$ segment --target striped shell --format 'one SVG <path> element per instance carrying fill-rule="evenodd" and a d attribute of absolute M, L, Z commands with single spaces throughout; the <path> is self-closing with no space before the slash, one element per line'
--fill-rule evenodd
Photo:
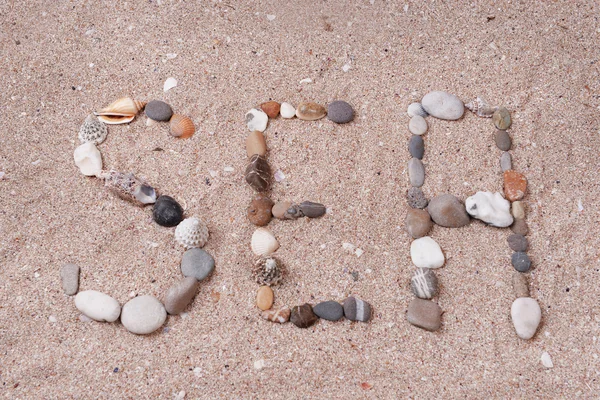
<path fill-rule="evenodd" d="M 204 223 L 199 219 L 195 217 L 190 217 L 179 223 L 175 231 L 175 240 L 187 249 L 192 248 L 199 248 L 203 247 L 208 239 L 209 235 L 208 229 Z"/>
<path fill-rule="evenodd" d="M 137 101 L 127 97 L 117 100 L 94 114 L 101 116 L 125 116 L 129 117 L 134 116 L 146 106 L 147 102 Z"/>
<path fill-rule="evenodd" d="M 195 127 L 193 122 L 190 118 L 178 114 L 174 114 L 170 120 L 170 134 L 175 137 L 184 138 L 188 138 L 192 136 L 195 132 Z"/>
<path fill-rule="evenodd" d="M 267 256 L 275 252 L 279 248 L 279 244 L 277 240 L 271 231 L 265 228 L 260 228 L 256 229 L 252 236 L 251 243 L 252 252 L 258 256 Z"/>

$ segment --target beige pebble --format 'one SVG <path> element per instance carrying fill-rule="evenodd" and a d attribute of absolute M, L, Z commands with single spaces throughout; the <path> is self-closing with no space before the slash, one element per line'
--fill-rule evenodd
<path fill-rule="evenodd" d="M 525 219 L 526 212 L 525 211 L 525 203 L 521 201 L 514 201 L 512 204 L 512 214 L 515 219 Z"/>
<path fill-rule="evenodd" d="M 292 203 L 288 201 L 280 201 L 275 204 L 272 208 L 272 213 L 273 217 L 280 219 L 284 219 L 284 217 L 287 211 L 292 205 Z"/>
<path fill-rule="evenodd" d="M 316 103 L 308 102 L 298 104 L 296 111 L 296 115 L 299 119 L 311 121 L 320 119 L 326 116 L 327 112 L 324 107 Z"/>
<path fill-rule="evenodd" d="M 515 271 L 513 274 L 512 281 L 513 291 L 516 298 L 524 297 L 528 297 L 530 296 L 529 292 L 529 288 L 527 278 L 523 273 Z"/>
<path fill-rule="evenodd" d="M 259 131 L 254 131 L 249 134 L 246 140 L 246 145 L 247 153 L 248 157 L 252 157 L 255 153 L 261 156 L 265 155 L 267 150 L 265 138 L 263 134 Z"/>
<path fill-rule="evenodd" d="M 263 311 L 268 310 L 272 307 L 274 300 L 274 294 L 272 289 L 268 286 L 261 286 L 257 292 L 256 303 L 257 307 Z"/>

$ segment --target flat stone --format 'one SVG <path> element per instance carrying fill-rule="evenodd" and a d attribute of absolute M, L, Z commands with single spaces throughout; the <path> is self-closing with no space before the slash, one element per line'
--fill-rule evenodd
<path fill-rule="evenodd" d="M 415 115 L 410 119 L 409 124 L 409 130 L 412 134 L 420 136 L 426 133 L 428 129 L 428 126 L 426 121 L 423 116 Z"/>
<path fill-rule="evenodd" d="M 438 225 L 445 227 L 456 228 L 464 226 L 469 224 L 470 220 L 469 216 L 466 211 L 465 206 L 454 196 L 450 194 L 445 194 L 436 197 L 430 201 L 427 209 L 433 221 Z"/>
<path fill-rule="evenodd" d="M 424 154 L 424 141 L 422 137 L 416 135 L 412 135 L 410 140 L 409 143 L 409 152 L 411 156 L 420 160 L 423 158 Z"/>
<path fill-rule="evenodd" d="M 429 115 L 424 109 L 420 103 L 414 102 L 416 103 L 412 103 L 408 106 L 407 111 L 408 116 L 412 117 L 416 115 L 426 118 Z"/>
<path fill-rule="evenodd" d="M 432 269 L 426 268 L 417 268 L 411 280 L 411 288 L 413 292 L 418 298 L 425 299 L 430 299 L 436 295 L 438 290 L 438 280 L 435 274 Z"/>
<path fill-rule="evenodd" d="M 510 201 L 514 201 L 521 200 L 524 196 L 526 192 L 527 188 L 527 180 L 524 175 L 516 171 L 512 170 L 508 170 L 504 172 L 504 192 L 506 199 Z"/>
<path fill-rule="evenodd" d="M 439 245 L 433 238 L 426 236 L 415 240 L 411 244 L 410 254 L 412 262 L 416 267 L 423 268 L 432 268 L 434 269 L 442 267 L 445 261 L 445 258 Z"/>
<path fill-rule="evenodd" d="M 433 224 L 429 214 L 426 210 L 413 208 L 408 210 L 405 221 L 405 227 L 407 231 L 412 238 L 417 239 L 427 235 L 427 234 L 431 229 Z"/>
<path fill-rule="evenodd" d="M 513 232 L 513 233 L 525 236 L 528 234 L 529 230 L 527 224 L 524 219 L 515 219 L 513 223 L 510 228 Z"/>
<path fill-rule="evenodd" d="M 156 100 L 152 100 L 146 104 L 145 109 L 145 113 L 147 117 L 155 121 L 169 121 L 173 114 L 172 108 L 166 103 L 162 101 Z"/>
<path fill-rule="evenodd" d="M 121 312 L 121 307 L 117 300 L 106 294 L 93 290 L 86 290 L 78 293 L 75 297 L 75 302 L 76 308 L 86 316 L 94 320 L 102 322 L 113 322 L 117 320 Z"/>
<path fill-rule="evenodd" d="M 64 292 L 68 295 L 74 295 L 77 293 L 79 285 L 80 268 L 74 264 L 66 264 L 61 268 L 60 273 L 61 281 Z"/>
<path fill-rule="evenodd" d="M 284 219 L 285 216 L 287 211 L 292 205 L 292 203 L 288 201 L 281 201 L 276 203 L 275 203 L 271 210 L 274 217 L 280 219 Z"/>
<path fill-rule="evenodd" d="M 341 304 L 335 301 L 326 301 L 318 304 L 313 307 L 313 312 L 320 318 L 331 321 L 337 321 L 344 316 L 344 310 Z"/>
<path fill-rule="evenodd" d="M 498 148 L 503 151 L 507 151 L 510 150 L 512 143 L 511 139 L 508 133 L 504 130 L 498 130 L 495 135 L 495 142 Z"/>
<path fill-rule="evenodd" d="M 161 195 L 156 201 L 153 207 L 153 218 L 156 223 L 162 226 L 169 227 L 177 226 L 183 219 L 184 212 L 180 204 L 173 198 L 169 196 Z"/>
<path fill-rule="evenodd" d="M 164 300 L 164 307 L 168 314 L 175 315 L 179 314 L 185 310 L 192 301 L 197 291 L 199 284 L 198 280 L 195 278 L 190 276 L 182 279 L 177 282 L 167 290 Z"/>
<path fill-rule="evenodd" d="M 496 128 L 500 130 L 507 130 L 511 125 L 511 119 L 510 112 L 504 107 L 499 107 L 494 113 L 492 117 L 493 122 Z"/>
<path fill-rule="evenodd" d="M 245 118 L 248 129 L 252 132 L 256 131 L 265 132 L 268 122 L 268 116 L 263 110 L 258 108 L 255 108 L 250 110 L 246 113 Z"/>
<path fill-rule="evenodd" d="M 266 226 L 270 221 L 272 217 L 272 208 L 274 204 L 271 199 L 264 195 L 259 194 L 252 200 L 247 210 L 247 216 L 249 221 L 253 224 L 257 226 Z"/>
<path fill-rule="evenodd" d="M 298 105 L 296 109 L 296 117 L 302 120 L 311 121 L 317 120 L 322 118 L 326 116 L 327 112 L 325 108 L 317 103 L 309 102 L 303 102 Z"/>
<path fill-rule="evenodd" d="M 512 204 L 511 210 L 512 214 L 515 219 L 525 219 L 526 214 L 525 203 L 521 201 L 514 201 Z"/>
<path fill-rule="evenodd" d="M 264 136 L 262 132 L 258 131 L 252 131 L 248 136 L 246 140 L 246 148 L 248 157 L 252 157 L 255 154 L 257 154 L 264 157 L 267 151 L 266 141 Z"/>
<path fill-rule="evenodd" d="M 432 301 L 418 298 L 414 298 L 409 305 L 407 314 L 406 315 L 409 323 L 417 327 L 430 331 L 438 331 L 441 327 L 441 317 L 442 311 L 438 304 L 437 304 Z"/>
<path fill-rule="evenodd" d="M 511 260 L 512 264 L 515 269 L 516 270 L 520 272 L 528 272 L 531 266 L 531 262 L 528 256 L 525 252 L 516 252 L 512 254 Z"/>
<path fill-rule="evenodd" d="M 261 104 L 261 109 L 266 113 L 269 118 L 275 118 L 279 115 L 280 109 L 280 105 L 278 102 L 274 101 L 269 101 Z"/>
<path fill-rule="evenodd" d="M 300 328 L 307 328 L 311 326 L 318 321 L 318 317 L 314 313 L 310 304 L 306 303 L 306 304 L 300 306 L 296 306 L 292 308 L 291 312 L 290 321 L 295 325 Z"/>
<path fill-rule="evenodd" d="M 428 200 L 425 196 L 421 188 L 414 187 L 410 187 L 407 192 L 407 202 L 411 208 L 424 209 L 428 204 Z"/>
<path fill-rule="evenodd" d="M 522 235 L 516 234 L 512 234 L 514 235 L 510 235 L 507 239 L 507 242 L 509 246 L 513 251 L 518 252 L 523 252 L 527 251 L 528 247 L 528 242 L 526 237 Z"/>
<path fill-rule="evenodd" d="M 499 193 L 492 194 L 491 192 L 477 192 L 476 194 L 468 198 L 465 203 L 466 211 L 473 217 L 481 220 L 492 226 L 499 227 L 509 227 L 513 222 L 513 218 L 510 212 L 510 203 Z"/>
<path fill-rule="evenodd" d="M 210 275 L 213 271 L 215 267 L 215 262 L 212 256 L 207 252 L 199 248 L 192 248 L 185 251 L 182 258 L 181 265 L 181 271 L 184 276 L 189 277 L 193 277 L 200 281 L 201 281 Z"/>
<path fill-rule="evenodd" d="M 160 328 L 165 322 L 167 315 L 165 308 L 159 300 L 152 296 L 144 295 L 132 299 L 126 303 L 123 307 L 121 315 L 121 322 L 128 331 L 135 334 L 149 334 Z"/>
<path fill-rule="evenodd" d="M 425 95 L 422 100 L 421 103 L 425 111 L 433 117 L 446 120 L 456 120 L 462 117 L 464 113 L 464 104 L 457 96 L 441 91 L 434 91 Z"/>
<path fill-rule="evenodd" d="M 327 114 L 327 118 L 332 121 L 340 124 L 347 123 L 353 120 L 354 116 L 354 111 L 351 105 L 344 101 L 334 101 L 328 105 Z"/>
<path fill-rule="evenodd" d="M 504 172 L 512 169 L 512 157 L 510 153 L 508 152 L 503 152 L 500 158 L 500 166 L 502 171 Z"/>
<path fill-rule="evenodd" d="M 416 158 L 412 158 L 408 163 L 408 170 L 409 178 L 411 186 L 416 187 L 420 187 L 424 184 L 425 176 L 425 170 L 423 164 L 420 160 Z"/>
<path fill-rule="evenodd" d="M 526 340 L 532 338 L 536 332 L 541 320 L 541 310 L 536 300 L 529 297 L 520 297 L 513 302 L 511 308 L 511 316 L 517 335 L 522 339 Z"/>
<path fill-rule="evenodd" d="M 512 277 L 512 282 L 513 292 L 516 298 L 525 297 L 530 297 L 529 291 L 529 287 L 526 275 L 517 271 L 514 271 Z"/>
<path fill-rule="evenodd" d="M 370 320 L 372 312 L 371 305 L 367 302 L 352 296 L 344 299 L 343 306 L 344 314 L 346 318 L 352 321 L 356 321 L 367 322 Z"/>
<path fill-rule="evenodd" d="M 322 204 L 309 201 L 305 201 L 299 204 L 299 208 L 301 213 L 305 216 L 309 218 L 317 218 L 322 216 L 326 214 L 326 207 Z"/>
<path fill-rule="evenodd" d="M 257 292 L 256 300 L 256 304 L 258 308 L 264 311 L 268 310 L 272 307 L 274 300 L 274 292 L 270 287 L 265 285 L 266 286 L 261 286 Z"/>
<path fill-rule="evenodd" d="M 256 154 L 251 157 L 251 159 L 245 171 L 245 180 L 252 188 L 258 192 L 263 192 L 268 190 L 271 180 L 271 169 L 266 159 L 262 156 Z"/>
<path fill-rule="evenodd" d="M 272 322 L 279 323 L 284 323 L 290 320 L 291 310 L 286 306 L 276 309 L 272 309 L 264 311 L 261 314 L 263 318 Z"/>

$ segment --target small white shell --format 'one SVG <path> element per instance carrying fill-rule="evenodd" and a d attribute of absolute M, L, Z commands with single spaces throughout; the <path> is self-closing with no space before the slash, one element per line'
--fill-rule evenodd
<path fill-rule="evenodd" d="M 75 163 L 83 175 L 90 176 L 96 176 L 100 174 L 102 170 L 102 160 L 100 151 L 95 146 L 94 142 L 90 141 L 77 147 L 74 152 L 74 159 Z"/>
<path fill-rule="evenodd" d="M 282 102 L 280 108 L 280 113 L 282 117 L 288 119 L 292 118 L 296 115 L 296 111 L 295 107 L 291 104 L 287 102 Z"/>
<path fill-rule="evenodd" d="M 178 83 L 176 79 L 171 77 L 164 82 L 163 91 L 166 92 L 171 89 L 177 86 Z"/>
<path fill-rule="evenodd" d="M 105 124 L 99 121 L 97 117 L 93 114 L 90 114 L 85 120 L 80 128 L 78 136 L 81 143 L 92 142 L 96 144 L 100 144 L 106 139 L 107 135 L 107 128 Z"/>
<path fill-rule="evenodd" d="M 407 109 L 407 113 L 410 117 L 419 116 L 423 117 L 424 118 L 428 116 L 429 115 L 424 109 L 421 104 L 421 103 L 416 102 L 410 104 Z"/>
<path fill-rule="evenodd" d="M 272 232 L 269 230 L 263 227 L 256 229 L 252 236 L 251 243 L 251 248 L 255 255 L 260 256 L 267 256 L 275 252 L 279 248 L 279 244 Z"/>
<path fill-rule="evenodd" d="M 190 217 L 179 223 L 175 231 L 175 239 L 187 249 L 192 248 L 199 248 L 203 247 L 208 239 L 209 234 L 208 229 L 204 223 L 199 219 L 195 217 Z"/>
<path fill-rule="evenodd" d="M 466 104 L 465 103 L 465 107 L 480 117 L 487 118 L 492 118 L 493 114 L 499 107 L 493 107 L 488 105 L 486 101 L 480 97 L 477 97 L 476 99 Z"/>
<path fill-rule="evenodd" d="M 247 125 L 248 129 L 252 132 L 253 131 L 257 131 L 264 132 L 267 126 L 268 120 L 268 116 L 265 112 L 257 108 L 255 108 L 250 110 L 246 113 L 245 118 Z"/>

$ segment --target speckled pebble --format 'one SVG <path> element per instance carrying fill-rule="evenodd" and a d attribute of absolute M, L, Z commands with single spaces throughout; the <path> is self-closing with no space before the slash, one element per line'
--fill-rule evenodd
<path fill-rule="evenodd" d="M 423 158 L 424 154 L 424 141 L 422 137 L 417 135 L 412 135 L 410 140 L 409 143 L 409 152 L 411 156 L 420 160 Z"/>
<path fill-rule="evenodd" d="M 442 311 L 438 304 L 432 301 L 418 298 L 414 298 L 409 305 L 406 316 L 409 323 L 417 327 L 430 331 L 438 331 L 441 327 L 441 317 Z"/>
<path fill-rule="evenodd" d="M 318 317 L 314 313 L 310 304 L 306 304 L 299 306 L 294 306 L 291 311 L 290 320 L 293 324 L 300 328 L 307 328 L 311 326 L 318 321 Z"/>
<path fill-rule="evenodd" d="M 428 200 L 425 196 L 421 188 L 414 187 L 410 187 L 407 192 L 407 202 L 411 208 L 423 209 L 428 206 Z"/>
<path fill-rule="evenodd" d="M 420 160 L 416 158 L 412 158 L 408 163 L 408 173 L 411 186 L 416 187 L 420 187 L 424 184 L 425 176 L 425 170 L 423 164 Z"/>
<path fill-rule="evenodd" d="M 512 169 L 512 157 L 510 153 L 508 152 L 503 152 L 500 158 L 500 166 L 502 171 L 504 172 Z"/>
<path fill-rule="evenodd" d="M 525 252 L 516 252 L 512 254 L 511 260 L 512 264 L 515 269 L 516 270 L 520 272 L 525 272 L 529 271 L 531 264 L 531 262 L 528 256 Z"/>
<path fill-rule="evenodd" d="M 165 308 L 161 302 L 153 296 L 146 295 L 133 298 L 123 306 L 121 314 L 121 323 L 129 332 L 142 335 L 152 333 L 161 327 L 165 322 L 167 315 Z"/>
<path fill-rule="evenodd" d="M 66 264 L 61 268 L 60 273 L 61 281 L 64 292 L 68 295 L 74 295 L 77 293 L 79 285 L 80 268 L 74 264 Z"/>
<path fill-rule="evenodd" d="M 511 119 L 510 112 L 504 107 L 499 107 L 494 113 L 492 117 L 493 122 L 496 128 L 500 130 L 507 130 L 511 125 Z"/>
<path fill-rule="evenodd" d="M 156 100 L 152 100 L 146 104 L 145 109 L 146 116 L 151 119 L 157 121 L 169 121 L 173 114 L 171 107 L 166 103 L 162 101 Z"/>
<path fill-rule="evenodd" d="M 351 105 L 344 101 L 334 101 L 328 105 L 327 114 L 327 118 L 332 121 L 336 123 L 341 124 L 347 123 L 353 120 L 354 116 L 354 111 Z"/>
<path fill-rule="evenodd" d="M 362 300 L 351 296 L 344 300 L 343 304 L 344 314 L 346 318 L 352 321 L 356 321 L 367 322 L 370 320 L 372 311 L 371 306 L 368 302 Z"/>
<path fill-rule="evenodd" d="M 422 135 L 426 133 L 428 129 L 428 126 L 426 120 L 422 117 L 418 115 L 415 115 L 410 119 L 409 124 L 409 130 L 412 134 L 417 135 Z"/>
<path fill-rule="evenodd" d="M 512 143 L 511 139 L 508 133 L 504 130 L 497 130 L 495 136 L 495 141 L 496 145 L 499 149 L 503 151 L 507 151 L 510 150 Z"/>
<path fill-rule="evenodd" d="M 215 262 L 212 256 L 204 250 L 199 248 L 192 248 L 185 251 L 182 258 L 181 265 L 181 271 L 184 276 L 191 276 L 200 281 L 209 276 L 213 271 L 215 267 Z"/>
<path fill-rule="evenodd" d="M 511 234 L 507 239 L 508 244 L 511 249 L 516 252 L 523 252 L 527 251 L 528 246 L 528 242 L 526 237 L 522 235 L 516 234 Z"/>
<path fill-rule="evenodd" d="M 344 313 L 343 308 L 341 304 L 335 301 L 326 301 L 318 304 L 313 307 L 313 312 L 319 317 L 331 321 L 337 321 L 343 317 Z"/>

